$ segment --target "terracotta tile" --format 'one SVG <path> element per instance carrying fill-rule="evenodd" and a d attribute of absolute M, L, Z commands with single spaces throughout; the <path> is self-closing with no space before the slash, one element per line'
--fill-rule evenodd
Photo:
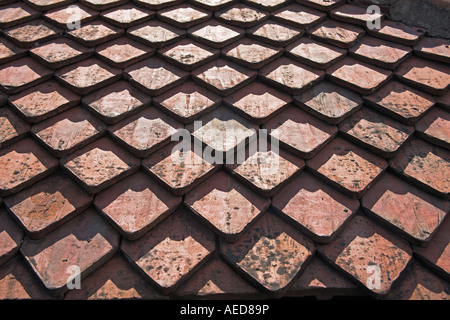
<path fill-rule="evenodd" d="M 328 11 L 335 8 L 339 6 L 346 1 L 342 0 L 296 0 L 297 2 L 311 7 L 320 10 L 324 11 Z"/>
<path fill-rule="evenodd" d="M 4 31 L 5 36 L 18 45 L 25 48 L 29 48 L 33 46 L 37 43 L 46 42 L 44 41 L 50 40 L 57 37 L 62 30 L 40 19 L 38 19 L 14 27 Z"/>
<path fill-rule="evenodd" d="M 221 241 L 221 256 L 254 284 L 266 292 L 275 297 L 281 296 L 288 288 L 298 274 L 303 271 L 315 252 L 315 247 L 314 243 L 289 225 L 283 222 L 272 213 L 268 212 L 263 215 L 238 241 L 232 244 Z"/>
<path fill-rule="evenodd" d="M 418 189 L 396 177 L 386 172 L 381 178 L 366 194 L 361 201 L 362 207 L 370 214 L 398 233 L 402 235 L 411 242 L 424 245 L 433 237 L 436 230 L 444 219 L 446 214 L 450 211 L 450 206 L 448 201 L 436 198 Z"/>
<path fill-rule="evenodd" d="M 237 27 L 226 25 L 218 21 L 214 20 L 210 20 L 206 22 L 191 28 L 187 30 L 188 35 L 193 39 L 215 48 L 222 48 L 233 42 L 238 40 L 245 35 L 245 30 Z"/>
<path fill-rule="evenodd" d="M 290 43 L 300 38 L 304 34 L 304 30 L 287 25 L 282 24 L 272 20 L 268 20 L 262 24 L 251 28 L 247 30 L 247 35 L 250 37 L 260 41 L 265 42 L 271 45 L 279 47 L 284 47 Z"/>
<path fill-rule="evenodd" d="M 392 158 L 403 144 L 411 137 L 414 132 L 414 128 L 397 122 L 381 114 L 371 110 L 370 108 L 364 107 L 339 124 L 339 131 L 345 138 L 370 150 L 376 154 L 386 158 Z"/>
<path fill-rule="evenodd" d="M 361 215 L 357 215 L 349 222 L 345 228 L 332 243 L 325 245 L 320 245 L 318 248 L 319 253 L 335 266 L 350 275 L 366 289 L 377 295 L 383 295 L 388 293 L 392 286 L 403 272 L 411 258 L 412 251 L 408 243 L 402 239 L 397 237 Z M 373 280 L 374 276 L 378 275 L 380 279 L 379 283 Z"/>
<path fill-rule="evenodd" d="M 342 59 L 346 56 L 347 52 L 343 49 L 327 45 L 308 38 L 302 38 L 301 40 L 297 41 L 286 47 L 286 52 L 288 56 L 301 62 L 309 65 L 316 68 L 321 69 L 325 69 Z"/>
<path fill-rule="evenodd" d="M 94 9 L 95 10 L 106 10 L 116 6 L 118 6 L 127 2 L 127 0 L 81 0 L 82 3 L 89 7 Z"/>
<path fill-rule="evenodd" d="M 190 191 L 185 197 L 184 202 L 190 210 L 222 238 L 230 242 L 234 242 L 247 231 L 250 226 L 258 219 L 259 215 L 267 209 L 270 204 L 270 200 L 261 197 L 238 182 L 225 172 L 222 171 L 215 174 L 199 186 Z"/>
<path fill-rule="evenodd" d="M 151 58 L 132 65 L 124 70 L 124 74 L 125 78 L 142 90 L 151 95 L 159 95 L 171 89 L 181 83 L 188 79 L 189 73 L 185 72 L 158 58 L 154 57 Z"/>
<path fill-rule="evenodd" d="M 112 141 L 108 138 L 101 138 L 93 143 L 77 151 L 72 154 L 61 159 L 61 165 L 84 189 L 90 193 L 96 193 L 108 187 L 118 181 L 138 170 L 139 166 L 139 160 L 124 150 L 120 148 Z"/>
<path fill-rule="evenodd" d="M 25 57 L 0 66 L 0 85 L 3 91 L 9 94 L 13 94 L 48 80 L 52 77 L 52 71 L 39 64 L 29 57 Z"/>
<path fill-rule="evenodd" d="M 218 49 L 211 48 L 202 44 L 189 39 L 183 39 L 185 40 L 178 41 L 174 44 L 163 48 L 158 51 L 158 52 L 163 58 L 186 71 L 190 71 L 198 67 L 214 60 L 218 58 L 220 54 L 220 50 Z"/>
<path fill-rule="evenodd" d="M 314 178 L 308 173 L 302 173 L 273 197 L 272 204 L 277 211 L 281 212 L 284 217 L 306 235 L 315 241 L 321 243 L 329 243 L 339 234 L 351 217 L 355 214 L 359 207 L 359 200 L 354 200 L 347 197 Z"/>
<path fill-rule="evenodd" d="M 176 129 L 182 128 L 184 126 L 155 108 L 148 108 L 138 114 L 112 126 L 108 129 L 114 139 L 115 138 L 125 148 L 134 154 L 139 157 L 145 157 L 170 142 L 171 136 L 176 133 Z"/>
<path fill-rule="evenodd" d="M 431 94 L 438 95 L 443 95 L 450 86 L 450 67 L 447 65 L 422 59 L 420 58 L 412 57 L 400 65 L 395 72 L 395 75 L 403 81 L 412 86 Z"/>
<path fill-rule="evenodd" d="M 328 19 L 318 25 L 308 29 L 307 34 L 311 36 L 312 38 L 335 45 L 342 48 L 349 48 L 356 44 L 359 38 L 362 37 L 365 33 L 364 29 L 358 26 L 351 25 Z"/>
<path fill-rule="evenodd" d="M 182 209 L 180 209 L 151 231 L 136 241 L 122 241 L 121 249 L 129 261 L 143 273 L 158 289 L 163 294 L 167 294 L 176 290 L 178 286 L 205 263 L 215 250 L 215 240 L 213 234 L 206 229 L 190 215 Z"/>
<path fill-rule="evenodd" d="M 54 40 L 52 40 L 40 46 L 30 49 L 30 55 L 47 67 L 53 69 L 58 69 L 70 64 L 72 64 L 84 60 L 93 54 L 93 50 L 85 47 L 73 41 L 66 38 L 61 38 Z"/>
<path fill-rule="evenodd" d="M 103 264 L 113 256 L 119 245 L 119 236 L 93 209 L 89 209 L 44 238 L 39 240 L 34 240 L 26 239 L 21 248 L 21 252 L 33 270 L 47 288 L 55 292 L 64 292 L 68 290 L 67 284 L 69 279 L 70 274 L 67 269 L 74 264 L 80 268 L 80 275 L 82 279 L 88 274 Z"/>
<path fill-rule="evenodd" d="M 4 147 L 11 144 L 27 135 L 30 130 L 30 126 L 13 112 L 10 108 L 6 107 L 0 107 L 0 147 Z"/>
<path fill-rule="evenodd" d="M 359 94 L 356 93 L 343 87 L 338 86 L 328 81 L 322 81 L 317 85 L 305 92 L 294 97 L 294 102 L 304 110 L 331 124 L 335 124 L 339 123 L 359 109 L 363 102 Z"/>
<path fill-rule="evenodd" d="M 412 52 L 412 48 L 403 45 L 390 42 L 367 36 L 362 39 L 360 43 L 349 50 L 349 55 L 359 60 L 385 68 L 390 69 L 394 69 L 401 63 L 407 59 Z"/>
<path fill-rule="evenodd" d="M 0 166 L 1 170 L 0 179 L 0 193 L 4 196 L 15 193 L 47 176 L 57 169 L 58 165 L 58 161 L 52 157 L 30 138 L 25 138 L 11 146 L 1 149 L 0 156 Z"/>
<path fill-rule="evenodd" d="M 437 38 L 425 37 L 419 43 L 414 46 L 414 51 L 417 55 L 422 56 L 429 59 L 440 61 L 446 63 L 450 63 L 450 40 Z"/>
<path fill-rule="evenodd" d="M 14 256 L 18 251 L 24 236 L 23 232 L 19 226 L 15 223 L 9 215 L 4 209 L 0 209 L 0 265 L 2 265 Z"/>
<path fill-rule="evenodd" d="M 383 39 L 399 43 L 410 46 L 415 45 L 425 34 L 425 30 L 423 29 L 406 25 L 400 22 L 385 20 L 381 21 L 381 29 L 369 29 L 368 32 L 371 35 Z"/>
<path fill-rule="evenodd" d="M 367 7 L 361 6 L 357 6 L 350 4 L 344 4 L 330 11 L 330 17 L 334 19 L 339 20 L 346 22 L 358 24 L 364 26 L 365 26 L 370 22 L 372 22 L 377 19 L 381 20 L 385 17 L 383 13 L 367 13 Z"/>
<path fill-rule="evenodd" d="M 206 161 L 198 151 L 192 145 L 190 150 L 173 149 L 180 146 L 175 141 L 142 161 L 142 167 L 146 170 L 164 187 L 175 195 L 181 195 L 185 194 L 193 188 L 204 181 L 209 177 L 216 172 L 219 167 Z"/>
<path fill-rule="evenodd" d="M 328 124 L 306 113 L 298 108 L 294 106 L 265 123 L 263 128 L 271 130 L 269 135 L 278 140 L 283 148 L 303 158 L 311 158 L 330 141 L 337 135 L 337 127 Z"/>
<path fill-rule="evenodd" d="M 224 7 L 232 5 L 236 0 L 188 0 L 188 1 L 205 9 L 208 10 L 214 11 L 222 9 Z"/>
<path fill-rule="evenodd" d="M 194 7 L 188 4 L 184 3 L 184 4 L 158 11 L 157 15 L 159 19 L 167 23 L 175 26 L 179 28 L 183 29 L 189 28 L 197 24 L 204 22 L 208 20 L 212 17 L 212 12 L 207 11 L 199 8 Z"/>
<path fill-rule="evenodd" d="M 48 150 L 51 153 L 57 157 L 62 157 L 88 144 L 96 139 L 106 131 L 106 125 L 99 120 L 86 110 L 80 107 L 76 107 L 67 111 L 34 125 L 32 129 L 32 133 Z"/>
<path fill-rule="evenodd" d="M 435 100 L 432 96 L 410 87 L 396 81 L 391 81 L 376 92 L 374 94 L 364 97 L 364 102 L 373 108 L 388 115 L 397 120 L 410 125 L 415 123 L 433 107 L 435 103 Z"/>
<path fill-rule="evenodd" d="M 288 0 L 243 0 L 243 2 L 248 4 L 251 6 L 264 10 L 271 12 L 276 10 L 280 7 L 285 5 L 290 1 Z"/>
<path fill-rule="evenodd" d="M 181 29 L 176 28 L 171 25 L 165 23 L 158 20 L 152 20 L 128 29 L 127 30 L 127 35 L 137 41 L 141 42 L 146 45 L 149 45 L 154 48 L 160 48 L 175 42 L 185 37 L 185 31 Z"/>
<path fill-rule="evenodd" d="M 435 108 L 418 122 L 415 126 L 417 134 L 424 139 L 437 145 L 445 148 L 450 150 L 450 113 L 439 108 Z"/>
<path fill-rule="evenodd" d="M 0 7 L 0 28 L 4 29 L 9 28 L 15 25 L 29 21 L 38 18 L 40 14 L 36 11 L 30 7 L 23 3 L 15 3 Z"/>
<path fill-rule="evenodd" d="M 99 13 L 89 8 L 83 6 L 77 5 L 72 4 L 72 5 L 56 9 L 46 12 L 43 16 L 46 20 L 62 29 L 72 29 L 76 27 L 78 22 L 81 26 L 82 25 L 96 19 L 98 17 Z"/>
<path fill-rule="evenodd" d="M 179 206 L 182 201 L 181 197 L 174 196 L 161 187 L 141 171 L 138 172 L 96 195 L 94 205 L 106 218 L 126 239 L 133 240 L 138 238 L 161 222 Z"/>
<path fill-rule="evenodd" d="M 223 22 L 234 25 L 238 27 L 244 28 L 248 28 L 256 25 L 261 23 L 266 20 L 269 16 L 269 14 L 265 12 L 249 6 L 242 4 L 238 3 L 238 4 L 228 7 L 222 10 L 215 13 L 215 18 Z"/>
<path fill-rule="evenodd" d="M 320 81 L 325 77 L 325 72 L 321 70 L 317 70 L 293 60 L 285 57 L 281 57 L 270 64 L 262 68 L 259 72 L 260 77 L 271 85 L 273 85 L 284 90 L 288 93 L 295 95 L 299 94 Z"/>
<path fill-rule="evenodd" d="M 191 75 L 194 81 L 206 86 L 207 89 L 209 89 L 218 94 L 224 96 L 228 95 L 243 87 L 254 80 L 258 74 L 254 71 L 227 61 L 223 59 L 218 59 L 213 62 L 198 68 L 192 71 Z"/>
<path fill-rule="evenodd" d="M 252 69 L 258 69 L 267 64 L 271 62 L 283 54 L 283 49 L 261 43 L 248 38 L 245 38 L 240 41 L 230 45 L 222 49 L 222 54 L 232 61 Z"/>
<path fill-rule="evenodd" d="M 172 294 L 181 299 L 194 299 L 200 297 L 206 299 L 246 299 L 249 297 L 253 297 L 263 298 L 266 296 L 250 285 L 221 259 L 217 258 L 211 260 L 184 283 L 179 287 L 177 291 Z"/>
<path fill-rule="evenodd" d="M 129 66 L 134 63 L 138 62 L 144 59 L 151 57 L 156 51 L 142 44 L 129 39 L 128 37 L 122 37 L 117 39 L 100 45 L 96 47 L 96 52 L 99 58 L 116 68 L 125 68 Z"/>
<path fill-rule="evenodd" d="M 373 94 L 378 89 L 389 81 L 392 77 L 392 72 L 378 67 L 369 65 L 365 63 L 357 61 L 352 58 L 345 58 L 344 60 L 327 69 L 326 74 L 331 80 L 350 89 L 365 95 Z"/>
<path fill-rule="evenodd" d="M 111 25 L 101 21 L 97 19 L 97 21 L 82 25 L 80 29 L 75 29 L 67 31 L 66 33 L 69 37 L 85 46 L 89 47 L 93 47 L 111 40 L 118 38 L 124 34 L 124 30 Z"/>
<path fill-rule="evenodd" d="M 234 93 L 224 98 L 224 102 L 228 105 L 234 108 L 234 110 L 251 121 L 256 124 L 263 124 L 276 115 L 284 110 L 288 106 L 292 103 L 292 98 L 288 95 L 264 84 L 260 82 L 255 81 Z"/>
<path fill-rule="evenodd" d="M 86 94 L 106 86 L 118 80 L 121 75 L 121 70 L 113 68 L 94 58 L 91 58 L 58 70 L 55 74 L 56 77 L 61 83 L 69 88 L 76 93 L 81 95 Z"/>
<path fill-rule="evenodd" d="M 26 0 L 26 2 L 32 6 L 35 9 L 39 11 L 45 11 L 53 9 L 67 4 L 72 2 L 74 0 Z"/>
<path fill-rule="evenodd" d="M 389 166 L 397 173 L 403 176 L 413 183 L 424 190 L 445 198 L 449 200 L 450 182 L 450 151 L 435 146 L 417 138 L 413 138 L 403 147 L 397 156 L 389 161 Z"/>
<path fill-rule="evenodd" d="M 151 98 L 134 87 L 127 82 L 123 81 L 117 81 L 110 85 L 83 97 L 82 102 L 85 107 L 89 108 L 95 115 L 108 124 L 113 124 L 138 111 L 150 105 Z"/>
<path fill-rule="evenodd" d="M 180 0 L 133 0 L 135 3 L 141 6 L 157 10 L 172 6 L 180 3 L 184 1 Z"/>
<path fill-rule="evenodd" d="M 385 160 L 346 141 L 340 138 L 336 138 L 312 159 L 307 162 L 307 166 L 311 168 L 320 177 L 337 189 L 355 199 L 360 198 L 379 177 L 383 171 L 387 168 L 387 164 Z"/>
<path fill-rule="evenodd" d="M 22 48 L 18 46 L 11 42 L 10 42 L 3 38 L 0 38 L 0 63 L 2 64 L 17 59 L 26 55 L 27 51 L 25 48 Z"/>
<path fill-rule="evenodd" d="M 39 122 L 78 104 L 80 100 L 80 97 L 64 87 L 53 81 L 46 81 L 46 82 L 30 89 L 23 91 L 16 95 L 10 96 L 9 101 L 10 106 L 14 108 L 26 121 L 32 123 Z"/>
<path fill-rule="evenodd" d="M 42 284 L 38 281 L 33 273 L 25 264 L 25 263 L 20 256 L 16 256 L 0 268 L 0 299 L 5 300 L 48 300 L 52 298 L 45 289 Z"/>
<path fill-rule="evenodd" d="M 295 4 L 285 6 L 274 12 L 271 15 L 273 19 L 296 27 L 303 28 L 308 28 L 326 19 L 327 15 L 324 13 L 308 7 Z"/>
<path fill-rule="evenodd" d="M 93 197 L 87 194 L 70 179 L 64 175 L 57 173 L 34 184 L 30 187 L 16 194 L 6 198 L 4 201 L 7 208 L 15 217 L 25 231 L 28 237 L 32 239 L 39 239 L 44 237 L 74 217 L 88 208 L 92 201 Z"/>
<path fill-rule="evenodd" d="M 162 110 L 166 112 L 176 120 L 186 124 L 191 122 L 217 107 L 221 101 L 221 97 L 205 89 L 201 86 L 191 81 L 187 81 L 181 85 L 161 95 L 154 98 L 154 103 Z"/>
<path fill-rule="evenodd" d="M 157 300 L 165 298 L 158 294 L 156 290 L 141 277 L 121 255 L 117 254 L 87 277 L 83 282 L 81 289 L 71 290 L 65 294 L 64 299 L 67 300 L 107 300 L 146 299 Z"/>
<path fill-rule="evenodd" d="M 125 4 L 125 5 L 113 8 L 109 10 L 105 11 L 101 13 L 101 17 L 109 23 L 114 25 L 120 28 L 126 28 L 131 27 L 149 20 L 155 17 L 155 12 L 151 10 L 133 5 L 134 4 Z"/>

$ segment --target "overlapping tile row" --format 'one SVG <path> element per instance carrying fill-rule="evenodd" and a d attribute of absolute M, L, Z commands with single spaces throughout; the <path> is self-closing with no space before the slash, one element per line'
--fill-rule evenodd
<path fill-rule="evenodd" d="M 429 37 L 424 29 L 387 20 L 381 13 L 381 29 L 368 29 L 367 22 L 374 18 L 363 8 L 342 0 L 187 0 L 29 0 L 0 2 L 0 299 L 118 299 L 243 298 L 364 296 L 383 299 L 450 299 L 449 191 L 450 187 L 449 40 Z M 81 289 L 70 287 L 74 274 L 81 277 Z"/>

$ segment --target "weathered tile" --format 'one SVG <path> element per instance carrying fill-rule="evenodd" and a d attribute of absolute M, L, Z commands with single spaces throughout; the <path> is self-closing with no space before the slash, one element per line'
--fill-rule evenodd
<path fill-rule="evenodd" d="M 128 37 L 122 37 L 111 41 L 97 46 L 95 50 L 99 58 L 109 64 L 116 68 L 122 69 L 127 67 L 135 63 L 150 57 L 156 52 L 147 46 L 129 39 Z"/>
<path fill-rule="evenodd" d="M 243 2 L 260 9 L 265 10 L 271 12 L 276 10 L 280 7 L 285 5 L 290 1 L 286 0 L 243 0 Z"/>
<path fill-rule="evenodd" d="M 184 29 L 189 28 L 197 24 L 204 22 L 208 20 L 212 17 L 212 12 L 207 11 L 199 8 L 194 7 L 188 4 L 182 4 L 177 6 L 168 8 L 163 10 L 159 10 L 157 13 L 159 19 L 167 23 L 175 26 L 179 28 Z"/>
<path fill-rule="evenodd" d="M 127 2 L 127 0 L 81 0 L 85 5 L 96 10 L 106 10 L 116 6 L 118 6 Z"/>
<path fill-rule="evenodd" d="M 340 6 L 346 0 L 295 0 L 298 2 L 316 9 L 324 11 L 328 11 L 335 8 L 336 7 Z"/>
<path fill-rule="evenodd" d="M 31 127 L 23 120 L 7 107 L 0 107 L 0 147 L 4 147 L 13 143 L 18 140 L 19 140 L 29 133 Z"/>
<path fill-rule="evenodd" d="M 424 139 L 437 145 L 445 148 L 450 150 L 450 113 L 442 109 L 438 108 L 435 108 L 419 121 L 415 126 L 416 131 L 419 136 Z"/>
<path fill-rule="evenodd" d="M 277 47 L 283 47 L 294 41 L 298 39 L 305 33 L 303 29 L 301 29 L 291 26 L 282 24 L 276 21 L 268 20 L 262 24 L 251 28 L 247 30 L 247 36 Z"/>
<path fill-rule="evenodd" d="M 414 51 L 416 55 L 422 56 L 429 59 L 440 61 L 444 63 L 450 63 L 450 40 L 446 39 L 435 38 L 429 37 L 425 37 L 418 43 L 414 47 Z"/>
<path fill-rule="evenodd" d="M 184 37 L 185 37 L 185 31 L 155 19 L 144 23 L 131 28 L 127 29 L 127 35 L 137 41 L 141 42 L 146 45 L 149 45 L 153 48 L 160 48 L 164 46 L 169 44 L 174 43 Z"/>
<path fill-rule="evenodd" d="M 46 20 L 64 30 L 69 29 L 73 29 L 84 24 L 96 19 L 98 17 L 99 13 L 89 8 L 82 6 L 72 4 L 72 5 L 56 9 L 46 12 L 43 16 Z"/>
<path fill-rule="evenodd" d="M 187 32 L 190 37 L 198 41 L 215 48 L 222 48 L 233 42 L 238 40 L 245 36 L 245 30 L 237 27 L 226 25 L 218 21 L 214 20 L 210 20 L 206 22 L 191 28 Z"/>
<path fill-rule="evenodd" d="M 46 41 L 57 37 L 62 30 L 44 21 L 45 20 L 37 19 L 14 27 L 4 31 L 5 36 L 6 36 L 18 45 L 25 48 L 29 48 L 33 46 L 37 43 L 45 42 Z"/>
<path fill-rule="evenodd" d="M 22 230 L 4 209 L 0 209 L 0 266 L 4 264 L 16 254 L 19 250 L 24 235 Z"/>
<path fill-rule="evenodd" d="M 365 33 L 364 29 L 358 26 L 351 25 L 336 21 L 328 19 L 318 25 L 308 29 L 307 34 L 316 39 L 320 41 L 326 42 L 339 47 L 344 48 L 349 48 L 353 46 Z"/>
<path fill-rule="evenodd" d="M 72 30 L 67 31 L 66 33 L 69 37 L 85 46 L 90 47 L 94 47 L 102 43 L 118 38 L 124 34 L 124 30 L 111 25 L 100 20 L 95 21 L 87 24 L 82 25 L 80 29 L 76 28 Z"/>
<path fill-rule="evenodd" d="M 6 29 L 15 25 L 29 21 L 35 19 L 39 17 L 39 13 L 35 10 L 23 3 L 15 3 L 7 5 L 0 7 L 0 28 Z"/>
<path fill-rule="evenodd" d="M 327 14 L 316 10 L 309 7 L 302 6 L 297 4 L 294 4 L 285 6 L 274 12 L 271 15 L 273 19 L 291 25 L 295 27 L 304 28 L 308 28 L 326 19 Z"/>
<path fill-rule="evenodd" d="M 166 7 L 169 7 L 180 3 L 184 1 L 180 0 L 134 0 L 135 3 L 141 6 L 156 10 L 162 9 Z"/>
<path fill-rule="evenodd" d="M 224 7 L 232 5 L 236 0 L 188 0 L 188 2 L 190 2 L 203 8 L 207 10 L 216 11 L 221 9 Z"/>
<path fill-rule="evenodd" d="M 215 18 L 223 22 L 234 25 L 238 27 L 244 28 L 248 28 L 256 25 L 261 23 L 266 20 L 269 16 L 269 14 L 263 11 L 251 7 L 244 4 L 240 4 L 233 5 L 215 13 Z"/>
<path fill-rule="evenodd" d="M 0 63 L 4 63 L 9 62 L 24 56 L 26 55 L 27 51 L 25 48 L 22 48 L 7 40 L 3 38 L 0 38 Z"/>
<path fill-rule="evenodd" d="M 357 6 L 350 4 L 344 4 L 330 11 L 330 17 L 334 19 L 339 20 L 346 22 L 358 24 L 363 26 L 367 26 L 371 22 L 378 20 L 382 20 L 384 18 L 384 14 L 381 11 L 380 13 L 376 12 L 374 13 L 367 10 L 367 7 L 361 6 Z"/>
<path fill-rule="evenodd" d="M 130 4 L 126 4 L 121 6 L 110 9 L 101 13 L 101 17 L 110 23 L 120 28 L 128 28 L 144 22 L 149 20 L 155 17 L 155 12 L 147 9 Z"/>
<path fill-rule="evenodd" d="M 41 11 L 45 11 L 53 9 L 67 4 L 73 2 L 73 0 L 26 0 L 27 3 L 31 5 L 34 9 Z"/>
<path fill-rule="evenodd" d="M 368 33 L 373 36 L 383 39 L 391 41 L 410 46 L 415 45 L 425 34 L 425 30 L 423 29 L 406 25 L 401 22 L 385 20 L 381 21 L 381 28 L 368 29 Z"/>

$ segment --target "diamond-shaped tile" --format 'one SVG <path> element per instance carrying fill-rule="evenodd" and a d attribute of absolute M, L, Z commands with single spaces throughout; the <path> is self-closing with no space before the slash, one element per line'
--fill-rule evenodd
<path fill-rule="evenodd" d="M 72 5 L 65 7 L 56 9 L 46 12 L 43 16 L 45 19 L 62 29 L 71 29 L 75 28 L 78 24 L 81 25 L 89 22 L 96 19 L 98 17 L 99 13 L 89 8 L 82 6 L 72 4 Z"/>
<path fill-rule="evenodd" d="M 47 235 L 74 217 L 88 208 L 94 198 L 86 193 L 69 178 L 61 174 L 55 174 L 42 180 L 28 188 L 12 196 L 5 198 L 4 202 L 9 211 L 12 212 L 27 234 L 31 239 L 39 239 Z"/>
<path fill-rule="evenodd" d="M 127 2 L 127 0 L 81 0 L 85 5 L 96 10 L 106 10 L 116 6 L 118 6 Z"/>
<path fill-rule="evenodd" d="M 4 147 L 13 143 L 18 140 L 19 140 L 29 133 L 30 129 L 30 126 L 14 113 L 10 108 L 6 107 L 0 107 L 0 147 Z"/>
<path fill-rule="evenodd" d="M 6 211 L 2 208 L 0 211 L 0 248 L 0 265 L 2 265 L 14 256 L 18 251 L 20 247 L 21 243 L 23 239 L 23 233 L 19 226 L 12 219 Z"/>
<path fill-rule="evenodd" d="M 4 34 L 11 40 L 21 47 L 28 48 L 33 46 L 37 43 L 45 42 L 46 41 L 57 37 L 61 31 L 60 29 L 40 19 L 38 19 L 14 27 L 4 31 Z"/>
<path fill-rule="evenodd" d="M 283 47 L 296 40 L 300 38 L 304 34 L 304 30 L 291 26 L 282 24 L 272 20 L 268 20 L 262 24 L 251 28 L 247 30 L 247 35 L 250 37 L 275 46 Z"/>
<path fill-rule="evenodd" d="M 61 165 L 84 189 L 90 193 L 95 193 L 100 191 L 138 170 L 139 166 L 139 160 L 124 150 L 120 148 L 112 141 L 108 138 L 101 138 L 93 143 L 61 159 Z"/>
<path fill-rule="evenodd" d="M 27 3 L 31 5 L 34 9 L 41 11 L 45 11 L 53 9 L 58 7 L 63 6 L 73 1 L 71 0 L 26 0 Z"/>
<path fill-rule="evenodd" d="M 108 22 L 120 28 L 126 28 L 131 27 L 151 19 L 155 17 L 155 12 L 153 11 L 130 4 L 126 4 L 126 5 L 115 7 L 109 10 L 102 12 L 101 16 Z"/>
<path fill-rule="evenodd" d="M 273 197 L 273 207 L 284 215 L 303 232 L 316 242 L 323 243 L 331 242 L 344 227 L 347 221 L 355 214 L 359 207 L 359 201 L 351 199 L 343 195 L 332 188 L 314 178 L 308 173 L 302 173 Z"/>
<path fill-rule="evenodd" d="M 167 23 L 175 26 L 179 28 L 184 29 L 189 28 L 195 25 L 208 20 L 211 18 L 212 14 L 211 12 L 198 8 L 192 6 L 188 4 L 182 4 L 177 6 L 158 11 L 158 18 L 163 21 Z"/>
<path fill-rule="evenodd" d="M 124 34 L 124 30 L 108 24 L 102 21 L 99 20 L 83 25 L 82 24 L 81 28 L 76 28 L 72 30 L 67 31 L 66 33 L 69 37 L 85 46 L 90 47 L 94 47 L 99 44 L 112 40 L 119 37 Z"/>
<path fill-rule="evenodd" d="M 322 21 L 327 17 L 326 13 L 307 7 L 296 4 L 285 6 L 276 11 L 272 13 L 272 18 L 281 22 L 301 28 L 308 28 Z"/>
<path fill-rule="evenodd" d="M 155 52 L 154 50 L 142 44 L 129 39 L 128 37 L 122 37 L 117 39 L 100 45 L 96 47 L 96 52 L 100 59 L 113 66 L 117 68 L 123 68 L 127 67 L 132 64 L 147 58 L 151 57 Z"/>
<path fill-rule="evenodd" d="M 39 17 L 39 13 L 25 4 L 23 3 L 14 3 L 6 6 L 0 7 L 0 28 L 5 29 L 13 26 L 18 24 L 33 20 Z"/>
<path fill-rule="evenodd" d="M 224 7 L 232 5 L 236 0 L 188 0 L 188 2 L 190 2 L 203 8 L 207 10 L 215 11 L 219 10 Z"/>
<path fill-rule="evenodd" d="M 181 38 L 185 37 L 185 31 L 155 19 L 144 23 L 131 28 L 127 29 L 127 35 L 137 41 L 141 42 L 154 48 L 160 48 L 166 45 L 173 43 L 177 41 Z"/>
<path fill-rule="evenodd" d="M 246 30 L 224 24 L 215 20 L 210 20 L 206 22 L 191 28 L 187 32 L 190 37 L 198 41 L 215 48 L 222 48 L 235 41 L 241 38 L 245 35 L 245 31 Z"/>
<path fill-rule="evenodd" d="M 445 148 L 450 150 L 450 113 L 439 108 L 435 108 L 428 114 L 418 122 L 415 126 L 417 134 L 424 139 L 437 145 Z"/>
<path fill-rule="evenodd" d="M 162 221 L 179 206 L 182 201 L 181 197 L 177 197 L 172 195 L 149 178 L 148 175 L 140 171 L 96 195 L 94 203 L 96 207 L 113 225 L 126 239 L 133 240 L 141 236 Z"/>
<path fill-rule="evenodd" d="M 346 141 L 341 138 L 336 138 L 322 150 L 313 158 L 307 162 L 307 166 L 310 168 L 322 178 L 340 191 L 354 198 L 360 198 L 379 177 L 383 171 L 387 168 L 387 164 L 385 160 Z"/>
<path fill-rule="evenodd" d="M 180 209 L 155 228 L 136 241 L 123 240 L 121 245 L 121 249 L 129 261 L 143 273 L 158 289 L 163 294 L 167 294 L 173 291 L 187 278 L 205 263 L 215 250 L 215 239 L 212 233 L 195 220 L 186 212 L 182 209 Z"/>
<path fill-rule="evenodd" d="M 16 59 L 24 56 L 27 52 L 26 48 L 22 48 L 9 41 L 3 38 L 0 38 L 0 63 L 5 63 Z"/>
<path fill-rule="evenodd" d="M 446 63 L 450 63 L 450 40 L 446 39 L 428 37 L 423 38 L 418 44 L 414 46 L 414 50 L 417 55 L 422 56 L 426 58 L 435 60 L 440 61 Z"/>
<path fill-rule="evenodd" d="M 265 10 L 270 12 L 274 11 L 280 7 L 283 6 L 289 2 L 288 0 L 243 0 L 243 2 L 260 9 Z"/>
<path fill-rule="evenodd" d="M 238 4 L 231 6 L 224 9 L 215 13 L 215 18 L 222 21 L 225 23 L 231 24 L 243 28 L 248 28 L 256 25 L 261 23 L 266 20 L 269 16 L 269 14 L 265 12 L 248 6 L 244 4 Z"/>
<path fill-rule="evenodd" d="M 330 11 L 330 17 L 334 19 L 339 20 L 346 22 L 358 24 L 363 26 L 367 26 L 369 22 L 380 20 L 384 19 L 384 14 L 380 12 L 372 12 L 367 10 L 367 7 L 361 6 L 357 6 L 350 4 L 344 4 Z"/>
<path fill-rule="evenodd" d="M 134 0 L 135 3 L 141 6 L 157 10 L 172 6 L 178 4 L 184 0 Z"/>
<path fill-rule="evenodd" d="M 351 25 L 328 19 L 318 25 L 308 29 L 307 34 L 316 39 L 320 41 L 326 42 L 339 47 L 344 48 L 349 48 L 353 46 L 365 33 L 364 29 L 358 26 Z"/>
<path fill-rule="evenodd" d="M 298 2 L 316 9 L 324 11 L 328 11 L 335 8 L 336 7 L 341 5 L 346 0 L 295 0 Z"/>
<path fill-rule="evenodd" d="M 395 42 L 409 46 L 415 45 L 425 34 L 425 30 L 417 27 L 409 26 L 401 22 L 386 20 L 382 20 L 381 23 L 381 28 L 368 29 L 368 33 L 373 36 L 383 39 Z"/>

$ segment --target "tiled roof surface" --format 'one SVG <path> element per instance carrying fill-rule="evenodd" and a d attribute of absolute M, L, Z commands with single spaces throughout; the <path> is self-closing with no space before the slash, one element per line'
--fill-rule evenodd
<path fill-rule="evenodd" d="M 384 19 L 379 30 L 368 30 L 366 9 L 341 0 L 187 0 L 85 0 L 77 2 L 64 0 L 0 1 L 0 299 L 100 299 L 243 298 L 363 296 L 384 299 L 450 299 L 450 196 L 450 40 L 428 37 L 425 30 Z M 241 149 L 250 139 L 280 141 L 280 153 L 271 149 L 247 150 L 242 162 L 210 163 L 195 147 L 217 152 Z M 172 135 L 182 128 L 189 130 L 193 148 L 189 152 L 173 151 Z M 81 289 L 68 289 L 67 283 L 72 265 L 81 271 Z M 222 140 L 223 134 L 234 129 L 235 135 Z M 269 129 L 268 135 L 254 132 L 259 129 Z"/>

